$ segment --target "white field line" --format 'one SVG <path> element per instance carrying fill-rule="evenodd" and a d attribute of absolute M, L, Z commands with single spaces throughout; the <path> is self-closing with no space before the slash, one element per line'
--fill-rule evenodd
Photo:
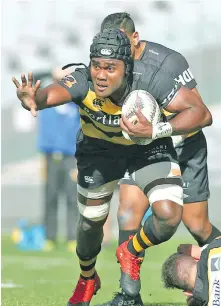
<path fill-rule="evenodd" d="M 1 283 L 1 288 L 5 289 L 20 288 L 25 287 L 23 285 L 12 283 L 14 282 L 3 282 L 5 283 Z"/>

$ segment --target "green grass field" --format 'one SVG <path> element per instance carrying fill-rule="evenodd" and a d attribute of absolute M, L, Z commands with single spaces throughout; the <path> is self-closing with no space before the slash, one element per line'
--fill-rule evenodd
<path fill-rule="evenodd" d="M 56 250 L 50 253 L 36 252 L 22 252 L 16 249 L 8 238 L 2 237 L 2 306 L 65 306 L 78 279 L 79 273 L 78 261 L 76 255 L 66 252 L 62 245 Z M 145 261 L 142 267 L 142 298 L 146 305 L 156 306 L 158 305 L 173 306 L 171 305 L 181 306 L 185 305 L 185 299 L 182 292 L 164 289 L 160 278 L 160 270 L 162 263 L 168 255 L 176 251 L 177 244 L 185 242 L 190 242 L 193 240 L 187 236 L 183 239 L 176 235 L 174 238 L 160 246 L 154 247 L 148 250 Z M 103 249 L 98 258 L 97 265 L 97 270 L 101 278 L 102 284 L 102 288 L 92 300 L 91 305 L 96 305 L 110 300 L 115 292 L 119 290 L 119 268 L 114 254 L 117 243 L 113 242 L 112 246 Z"/>

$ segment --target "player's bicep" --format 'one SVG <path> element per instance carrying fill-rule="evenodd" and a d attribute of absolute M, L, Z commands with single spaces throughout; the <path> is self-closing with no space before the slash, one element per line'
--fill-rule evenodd
<path fill-rule="evenodd" d="M 166 110 L 172 113 L 179 113 L 186 109 L 193 107 L 200 106 L 202 107 L 204 105 L 202 99 L 201 101 L 201 97 L 197 95 L 193 92 L 187 88 L 183 87 L 181 87 L 177 92 L 177 93 L 166 107 L 164 107 Z"/>

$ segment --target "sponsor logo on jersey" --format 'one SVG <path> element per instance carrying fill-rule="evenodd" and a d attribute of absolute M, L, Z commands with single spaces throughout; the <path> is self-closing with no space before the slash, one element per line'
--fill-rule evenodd
<path fill-rule="evenodd" d="M 221 291 L 220 285 L 221 287 L 220 281 L 219 279 L 215 279 L 213 282 L 212 297 L 212 302 L 211 306 L 220 306 L 221 304 L 221 300 L 220 289 Z"/>
<path fill-rule="evenodd" d="M 166 154 L 167 150 L 168 152 L 168 146 L 166 144 L 162 144 L 157 146 L 156 146 L 153 148 L 147 151 L 145 154 L 147 157 L 150 155 L 162 154 Z"/>
<path fill-rule="evenodd" d="M 126 171 L 124 176 L 123 179 L 128 179 L 129 181 L 130 177 L 129 171 Z"/>
<path fill-rule="evenodd" d="M 76 83 L 77 85 L 77 82 L 75 78 L 71 75 L 69 75 L 65 77 L 60 81 L 64 82 L 62 83 L 69 88 L 72 88 Z"/>
<path fill-rule="evenodd" d="M 85 182 L 90 184 L 94 183 L 94 181 L 93 177 L 89 176 L 84 176 Z"/>
<path fill-rule="evenodd" d="M 183 71 L 182 75 L 181 73 L 176 79 L 175 77 L 175 81 L 179 82 L 180 83 L 184 86 L 187 84 L 185 83 L 188 83 L 194 79 L 194 77 L 189 67 L 187 70 Z"/>
<path fill-rule="evenodd" d="M 118 115 L 112 115 L 104 114 L 101 112 L 99 112 L 99 114 L 92 113 L 89 108 L 88 109 L 85 105 L 83 109 L 86 113 L 87 111 L 88 116 L 95 121 L 96 121 L 104 125 L 108 126 L 112 126 L 116 127 L 120 125 L 120 116 Z"/>
<path fill-rule="evenodd" d="M 211 271 L 221 271 L 221 258 L 212 258 L 211 261 Z"/>
<path fill-rule="evenodd" d="M 151 49 L 149 49 L 149 53 L 150 52 L 156 55 L 159 55 L 159 53 Z"/>
<path fill-rule="evenodd" d="M 208 275 L 209 283 L 209 301 L 208 306 L 221 306 L 221 248 L 215 248 L 210 251 L 209 258 L 209 277 Z"/>
<path fill-rule="evenodd" d="M 93 101 L 93 106 L 98 108 L 101 109 L 102 109 L 103 103 L 104 105 L 104 100 L 98 99 L 99 98 L 95 98 Z"/>

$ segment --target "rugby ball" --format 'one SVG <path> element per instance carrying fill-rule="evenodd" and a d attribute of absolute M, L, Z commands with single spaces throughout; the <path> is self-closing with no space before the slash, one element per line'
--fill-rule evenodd
<path fill-rule="evenodd" d="M 136 115 L 136 110 L 141 110 L 142 114 L 147 118 L 147 120 L 153 124 L 157 124 L 161 119 L 161 112 L 157 102 L 153 96 L 148 92 L 144 90 L 134 90 L 127 96 L 122 106 L 122 113 L 128 120 L 134 124 L 138 123 L 138 119 Z M 122 130 L 123 135 L 126 139 L 131 140 L 137 144 L 140 145 L 147 145 L 149 144 L 154 140 L 142 137 L 129 136 L 127 132 L 123 131 Z"/>

